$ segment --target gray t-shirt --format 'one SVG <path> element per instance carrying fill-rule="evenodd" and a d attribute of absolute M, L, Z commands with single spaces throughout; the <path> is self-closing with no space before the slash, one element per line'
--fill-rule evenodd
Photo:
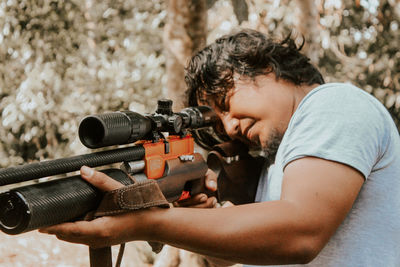
<path fill-rule="evenodd" d="M 291 119 L 278 150 L 275 163 L 266 170 L 260 180 L 256 198 L 256 202 L 275 200 L 280 200 L 283 171 L 284 167 L 293 160 L 308 156 L 317 157 L 346 164 L 356 169 L 362 173 L 366 180 L 361 189 L 360 193 L 348 215 L 328 243 L 314 260 L 306 266 L 341 266 L 358 266 L 362 267 L 371 266 L 400 267 L 400 140 L 398 131 L 391 117 L 383 105 L 372 96 L 358 88 L 348 84 L 333 83 L 320 86 L 312 90 L 301 102 Z"/>

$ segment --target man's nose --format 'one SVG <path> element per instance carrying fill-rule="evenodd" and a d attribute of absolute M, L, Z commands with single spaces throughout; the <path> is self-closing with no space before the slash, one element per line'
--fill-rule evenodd
<path fill-rule="evenodd" d="M 235 137 L 238 133 L 240 129 L 240 127 L 239 120 L 235 118 L 229 116 L 225 116 L 222 120 L 226 133 L 231 137 Z"/>

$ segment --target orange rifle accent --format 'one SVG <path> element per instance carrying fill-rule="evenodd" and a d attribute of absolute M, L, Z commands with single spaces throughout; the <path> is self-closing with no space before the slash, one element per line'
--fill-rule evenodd
<path fill-rule="evenodd" d="M 167 139 L 167 145 L 162 138 L 157 144 L 150 141 L 146 141 L 142 144 L 145 149 L 145 158 L 144 156 L 145 166 L 144 172 L 148 179 L 157 179 L 163 177 L 165 166 L 165 161 L 176 158 L 182 155 L 193 155 L 194 151 L 194 140 L 192 136 L 189 135 L 184 137 L 174 136 L 169 136 Z M 169 153 L 165 153 L 166 145 L 170 146 L 169 147 Z"/>

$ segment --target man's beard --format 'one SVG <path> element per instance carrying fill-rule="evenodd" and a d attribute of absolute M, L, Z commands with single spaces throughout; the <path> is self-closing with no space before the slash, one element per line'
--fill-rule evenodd
<path fill-rule="evenodd" d="M 273 164 L 275 162 L 275 158 L 283 137 L 283 134 L 277 131 L 278 130 L 273 130 L 270 135 L 266 143 L 262 144 L 261 145 L 262 151 L 264 152 L 265 156 L 269 163 L 269 164 Z"/>

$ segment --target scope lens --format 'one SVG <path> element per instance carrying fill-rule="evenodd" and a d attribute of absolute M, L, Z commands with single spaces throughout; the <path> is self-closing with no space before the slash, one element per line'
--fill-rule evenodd
<path fill-rule="evenodd" d="M 101 143 L 105 135 L 105 127 L 102 122 L 101 120 L 94 116 L 84 118 L 81 123 L 79 129 L 79 137 L 81 138 L 81 142 L 86 146 L 90 148 L 94 148 L 97 144 Z"/>

